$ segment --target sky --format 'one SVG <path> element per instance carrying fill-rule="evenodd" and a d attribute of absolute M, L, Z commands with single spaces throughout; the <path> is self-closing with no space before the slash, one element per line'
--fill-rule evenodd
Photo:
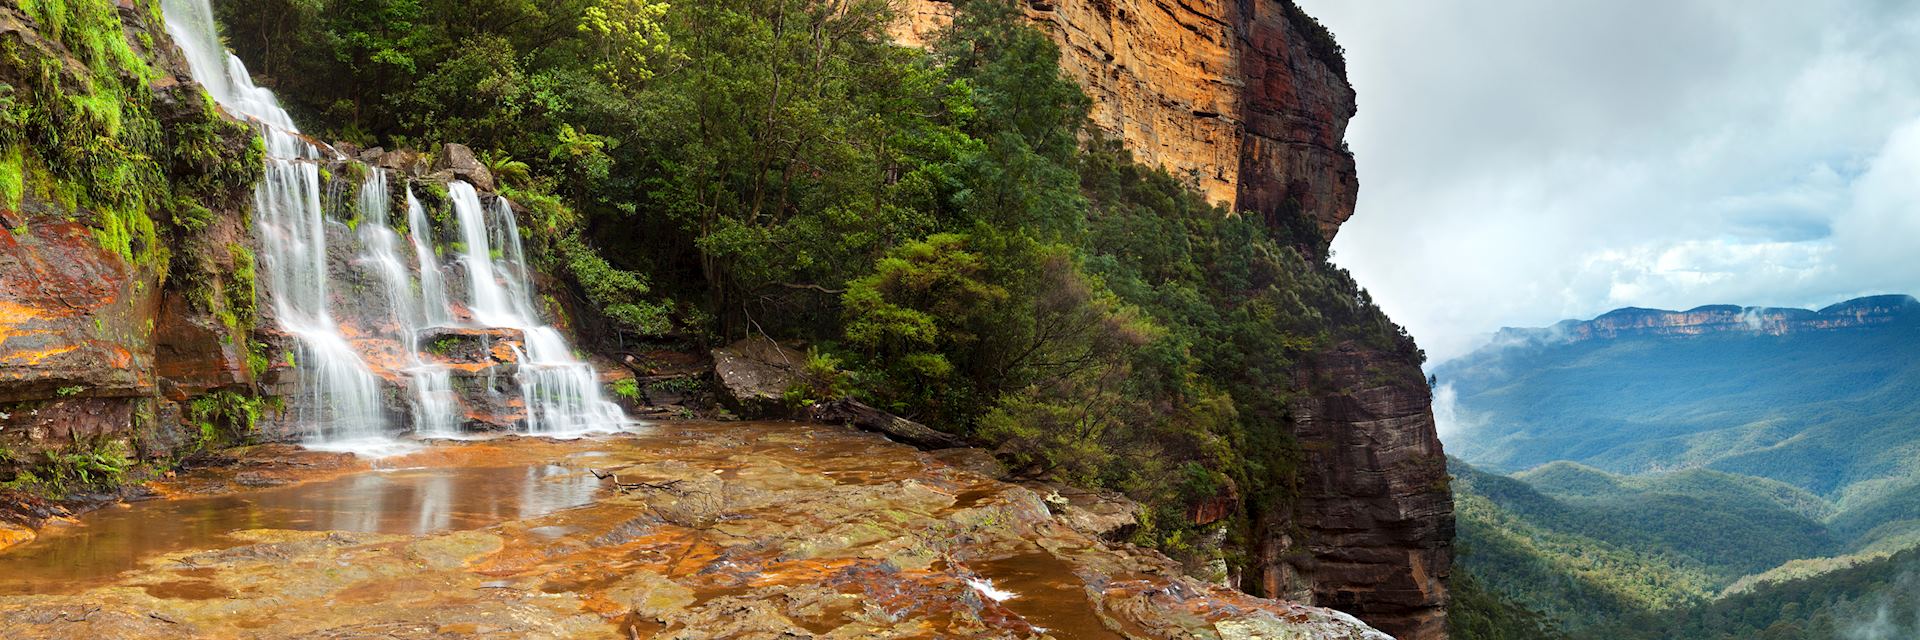
<path fill-rule="evenodd" d="M 1469 352 L 1502 326 L 1544 326 L 1628 306 L 1683 309 L 1709 304 L 1816 307 L 1871 293 L 1920 293 L 1920 1 L 1867 0 L 1296 0 L 1331 29 L 1345 49 L 1360 108 L 1348 132 L 1361 175 L 1358 210 L 1333 243 L 1334 262 L 1349 269 L 1393 318 L 1410 328 L 1435 363 Z"/>

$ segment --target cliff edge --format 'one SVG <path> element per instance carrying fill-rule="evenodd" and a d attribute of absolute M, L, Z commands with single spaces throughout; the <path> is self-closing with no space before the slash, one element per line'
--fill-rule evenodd
<path fill-rule="evenodd" d="M 1359 186 L 1354 161 L 1343 140 L 1356 110 L 1355 92 L 1346 79 L 1342 51 L 1323 27 L 1286 0 L 1219 0 L 1173 3 L 1142 0 L 1026 0 L 1026 15 L 1052 36 L 1062 51 L 1061 65 L 1093 98 L 1092 119 L 1104 133 L 1122 142 L 1143 163 L 1164 168 L 1216 203 L 1259 215 L 1282 230 L 1304 217 L 1327 243 L 1354 211 Z M 1446 580 L 1451 570 L 1453 518 L 1445 465 L 1431 410 L 1431 396 L 1417 360 L 1375 346 L 1347 343 L 1316 358 L 1298 383 L 1310 392 L 1294 403 L 1295 436 L 1304 454 L 1301 482 L 1289 511 L 1286 505 L 1246 505 L 1255 524 L 1256 574 L 1241 578 L 1248 591 L 1342 609 L 1403 640 L 1445 637 Z M 931 43 L 953 19 L 955 7 L 945 0 L 903 0 L 893 37 L 909 44 Z"/>

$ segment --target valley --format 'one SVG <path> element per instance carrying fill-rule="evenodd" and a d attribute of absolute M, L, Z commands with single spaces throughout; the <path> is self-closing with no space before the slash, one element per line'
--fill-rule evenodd
<path fill-rule="evenodd" d="M 1800 631 L 1768 637 L 1834 637 L 1874 602 L 1897 592 L 1898 567 L 1911 566 L 1916 522 L 1911 508 L 1916 466 L 1910 453 L 1920 444 L 1912 403 L 1919 388 L 1920 304 L 1902 295 L 1853 300 L 1819 311 L 1708 307 L 1684 313 L 1624 309 L 1588 322 L 1566 322 L 1548 329 L 1503 331 L 1489 348 L 1434 368 L 1436 382 L 1454 393 L 1460 430 L 1449 440 L 1465 563 L 1480 581 L 1581 638 L 1749 638 L 1777 624 Z M 1780 602 L 1810 589 L 1832 591 L 1786 612 L 1755 613 L 1753 602 Z"/>

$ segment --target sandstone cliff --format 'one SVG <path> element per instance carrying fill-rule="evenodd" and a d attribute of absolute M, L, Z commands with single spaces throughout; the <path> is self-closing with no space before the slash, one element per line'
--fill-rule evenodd
<path fill-rule="evenodd" d="M 1026 13 L 1058 41 L 1063 54 L 1062 67 L 1082 84 L 1093 99 L 1093 122 L 1147 164 L 1161 166 L 1217 203 L 1274 219 L 1294 208 L 1314 222 L 1325 241 L 1353 214 L 1358 188 L 1354 161 L 1343 141 L 1348 122 L 1355 112 L 1355 94 L 1345 79 L 1339 50 L 1326 33 L 1288 2 L 1273 0 L 1206 0 L 1176 3 L 1153 0 L 1028 0 Z M 900 0 L 901 21 L 894 36 L 907 43 L 928 43 L 952 20 L 954 9 L 948 0 Z"/>
<path fill-rule="evenodd" d="M 1262 592 L 1347 611 L 1400 638 L 1445 638 L 1444 608 L 1452 563 L 1453 509 L 1444 456 L 1431 411 L 1431 395 L 1418 363 L 1374 348 L 1350 343 L 1316 356 L 1301 376 L 1301 386 L 1309 392 L 1295 404 L 1295 436 L 1303 445 L 1302 478 L 1291 517 L 1279 508 L 1260 521 L 1255 553 L 1263 569 L 1258 581 Z"/>
<path fill-rule="evenodd" d="M 1326 31 L 1287 0 L 1026 0 L 1026 13 L 1061 45 L 1063 68 L 1085 87 L 1094 102 L 1093 123 L 1148 164 L 1161 166 L 1216 202 L 1263 217 L 1284 232 L 1302 215 L 1327 243 L 1353 212 L 1359 188 L 1353 159 L 1342 140 L 1355 108 L 1355 93 L 1346 80 L 1342 53 Z M 1296 437 L 1305 453 L 1295 511 L 1249 504 L 1255 526 L 1257 575 L 1243 580 L 1253 591 L 1347 610 L 1401 639 L 1442 638 L 1453 531 L 1452 504 L 1424 377 L 1414 357 L 1349 343 L 1319 357 L 1299 383 L 1311 392 L 1295 406 Z M 902 0 L 895 38 L 915 45 L 930 42 L 953 20 L 954 6 L 948 0 Z"/>

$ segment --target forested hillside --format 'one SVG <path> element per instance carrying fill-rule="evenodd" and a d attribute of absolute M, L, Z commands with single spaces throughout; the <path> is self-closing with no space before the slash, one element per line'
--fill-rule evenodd
<path fill-rule="evenodd" d="M 228 42 L 322 136 L 362 146 L 413 147 L 454 140 L 473 146 L 503 182 L 502 192 L 538 212 L 529 232 L 534 251 L 600 316 L 581 319 L 609 342 L 707 346 L 758 333 L 809 342 L 811 382 L 788 393 L 794 403 L 848 396 L 997 447 L 1018 471 L 1124 490 L 1154 506 L 1138 539 L 1201 558 L 1225 554 L 1188 511 L 1223 496 L 1251 505 L 1285 503 L 1298 455 L 1287 424 L 1299 363 L 1338 343 L 1353 341 L 1416 358 L 1417 350 L 1345 273 L 1324 263 L 1324 240 L 1310 224 L 1280 216 L 1278 225 L 1211 207 L 1171 175 L 1141 167 L 1086 127 L 1088 98 L 1058 70 L 1058 51 L 1007 2 L 964 2 L 952 32 L 929 50 L 895 47 L 883 34 L 891 18 L 885 2 L 733 1 L 667 5 L 635 0 L 516 1 L 334 0 L 221 3 Z M 1246 539 L 1248 521 L 1237 517 L 1225 546 Z"/>
<path fill-rule="evenodd" d="M 1843 554 L 1816 520 L 1823 504 L 1792 488 L 1758 479 L 1704 471 L 1629 478 L 1560 462 L 1517 477 L 1498 476 L 1456 461 L 1452 467 L 1460 525 L 1460 574 L 1456 575 L 1453 618 L 1456 639 L 1553 637 L 1629 640 L 1899 638 L 1920 629 L 1909 616 L 1917 551 Z"/>

